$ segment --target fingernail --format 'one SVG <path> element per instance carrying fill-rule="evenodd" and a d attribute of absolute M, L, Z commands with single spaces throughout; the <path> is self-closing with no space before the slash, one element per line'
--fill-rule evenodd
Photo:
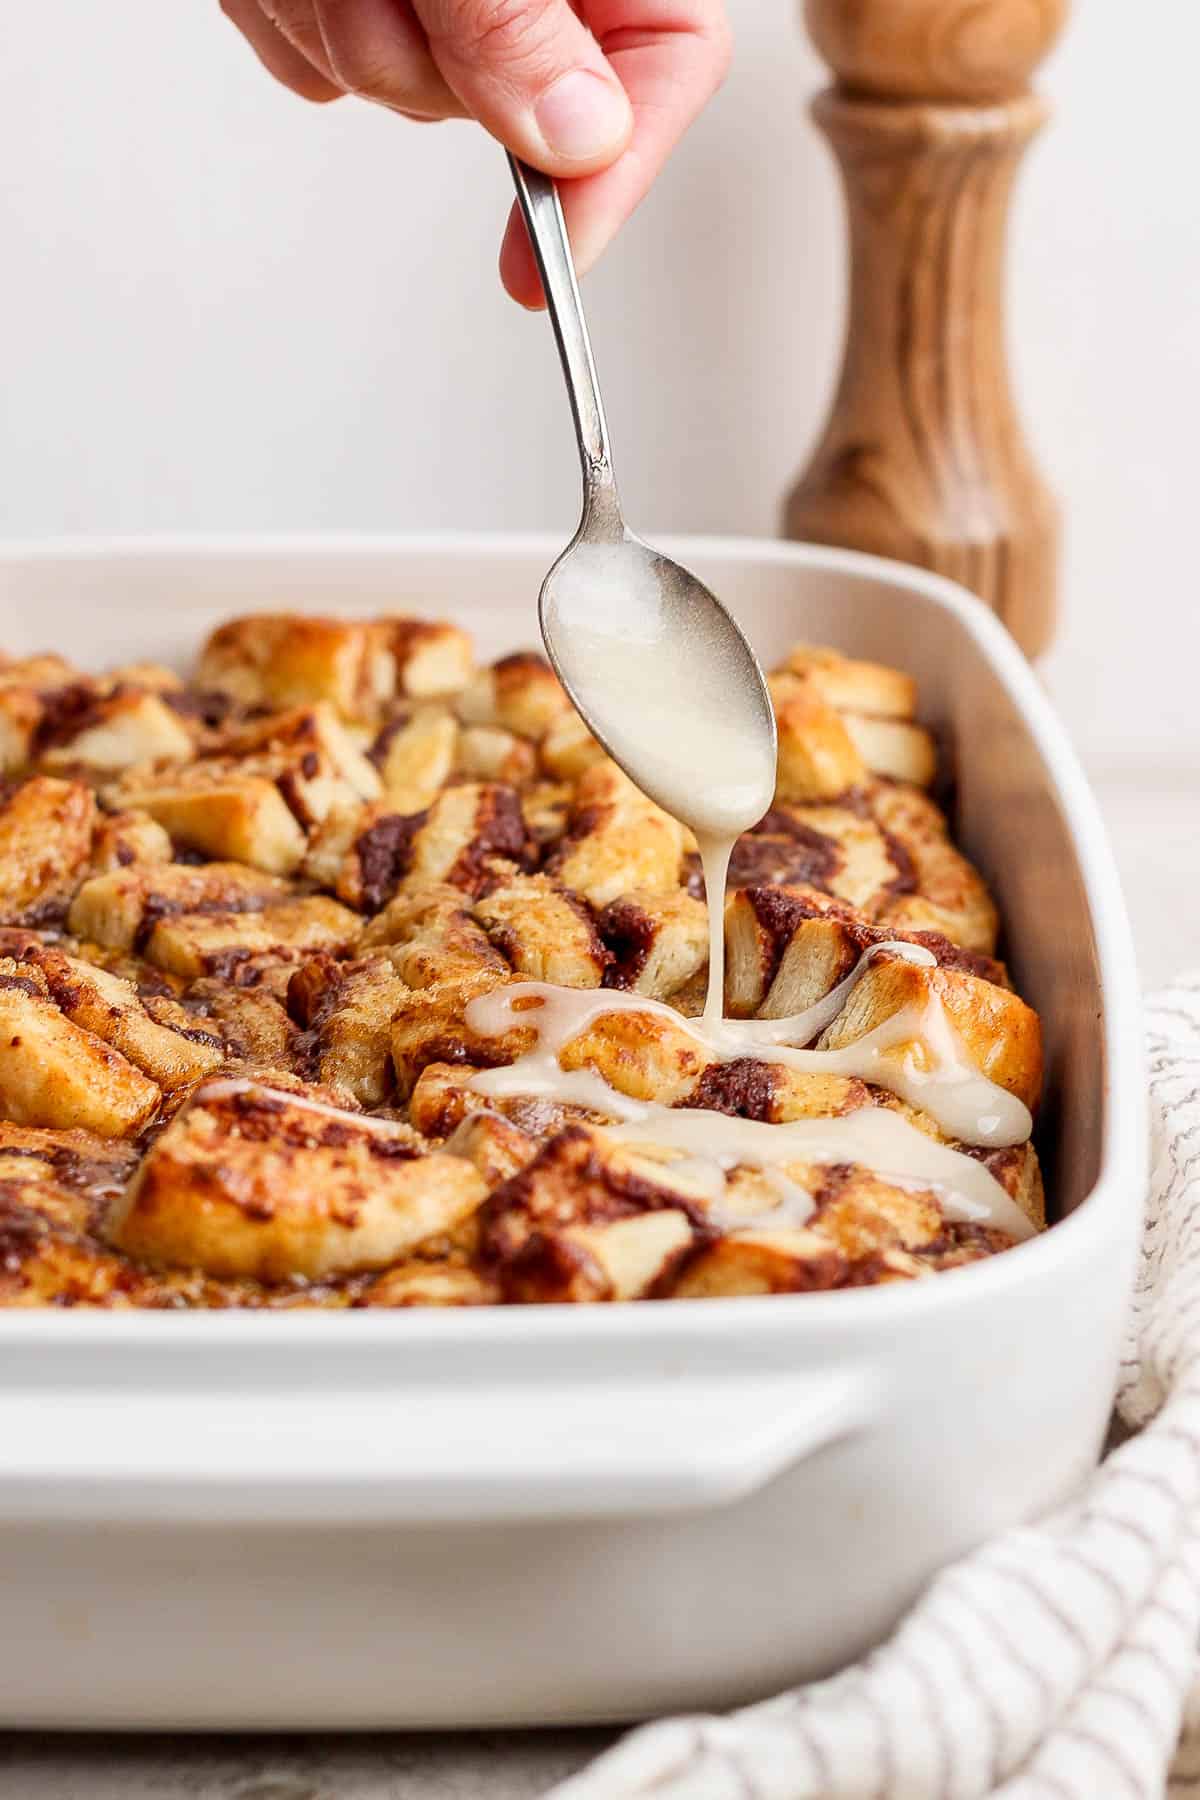
<path fill-rule="evenodd" d="M 623 92 L 616 84 L 585 70 L 576 70 L 560 76 L 541 97 L 535 108 L 536 123 L 549 150 L 565 159 L 579 161 L 592 160 L 617 147 L 624 139 L 629 123 L 629 104 Z"/>

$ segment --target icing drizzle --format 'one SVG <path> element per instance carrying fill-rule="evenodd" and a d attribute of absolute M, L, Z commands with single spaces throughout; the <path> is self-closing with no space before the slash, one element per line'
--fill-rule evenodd
<path fill-rule="evenodd" d="M 967 1145 L 996 1149 L 1026 1142 L 1033 1122 L 1025 1105 L 976 1069 L 939 1000 L 901 1009 L 864 1036 L 836 1051 L 807 1047 L 836 1018 L 873 957 L 883 952 L 929 967 L 936 961 L 923 946 L 892 942 L 870 947 L 848 976 L 806 1012 L 779 1020 L 687 1019 L 661 1002 L 612 991 L 569 989 L 532 981 L 501 987 L 470 1002 L 466 1016 L 473 1031 L 498 1036 L 517 1028 L 535 1031 L 535 1043 L 511 1065 L 476 1073 L 471 1084 L 483 1097 L 539 1096 L 595 1111 L 615 1121 L 604 1134 L 617 1143 L 675 1150 L 684 1161 L 674 1168 L 705 1190 L 718 1213 L 727 1172 L 740 1165 L 767 1171 L 784 1197 L 767 1216 L 774 1225 L 800 1222 L 812 1200 L 786 1176 L 788 1164 L 855 1162 L 898 1184 L 935 1188 L 947 1217 L 992 1226 L 1018 1239 L 1032 1235 L 1032 1226 L 982 1161 L 935 1140 L 889 1109 L 868 1105 L 846 1115 L 769 1124 L 700 1109 L 668 1107 L 623 1096 L 593 1069 L 563 1070 L 559 1053 L 598 1018 L 621 1011 L 660 1017 L 695 1040 L 714 1062 L 748 1057 L 813 1073 L 853 1076 L 887 1089 L 930 1116 L 947 1135 Z"/>

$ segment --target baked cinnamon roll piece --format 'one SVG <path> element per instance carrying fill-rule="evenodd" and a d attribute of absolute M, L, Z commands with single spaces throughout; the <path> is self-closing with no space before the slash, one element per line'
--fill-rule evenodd
<path fill-rule="evenodd" d="M 869 802 L 881 827 L 906 856 L 913 875 L 905 891 L 877 895 L 871 903 L 871 916 L 882 925 L 939 932 L 969 951 L 994 954 L 1000 925 L 995 905 L 981 875 L 951 842 L 948 820 L 927 796 L 910 787 L 881 783 L 870 791 Z"/>
<path fill-rule="evenodd" d="M 851 973 L 865 952 L 889 941 L 911 942 L 929 951 L 939 965 L 962 970 L 1003 988 L 1010 985 L 1005 967 L 993 958 L 963 948 L 936 931 L 906 931 L 866 922 L 852 911 L 809 887 L 757 886 L 739 890 L 727 899 L 725 914 L 727 956 L 726 1011 L 735 1018 L 786 1018 L 808 1010 Z"/>
<path fill-rule="evenodd" d="M 104 792 L 104 802 L 110 810 L 136 809 L 147 813 L 163 827 L 177 848 L 212 860 L 239 862 L 271 874 L 290 875 L 299 870 L 307 847 L 306 833 L 277 783 L 277 768 L 245 767 L 235 759 L 216 759 L 169 770 L 133 769 Z"/>
<path fill-rule="evenodd" d="M 224 1049 L 219 1039 L 202 1030 L 182 1006 L 168 997 L 143 998 L 132 981 L 31 935 L 20 943 L 6 943 L 18 934 L 0 932 L 0 947 L 11 950 L 13 962 L 30 975 L 67 1020 L 108 1044 L 168 1094 L 214 1072 L 224 1062 Z"/>
<path fill-rule="evenodd" d="M 397 1093 L 402 1102 L 408 1099 L 422 1071 L 434 1063 L 467 1064 L 474 1070 L 509 1063 L 531 1048 L 537 1035 L 533 1026 L 518 1025 L 498 1036 L 480 1030 L 467 1021 L 471 1003 L 512 978 L 490 970 L 447 981 L 408 994 L 396 1010 L 391 1023 L 391 1046 Z"/>
<path fill-rule="evenodd" d="M 9 1122 L 53 1129 L 83 1129 L 105 1138 L 135 1136 L 153 1119 L 163 1095 L 160 1086 L 109 1042 L 70 1017 L 57 1000 L 42 968 L 0 955 L 0 1113 Z M 129 993 L 130 1012 L 136 997 Z"/>
<path fill-rule="evenodd" d="M 176 913 L 155 923 L 145 943 L 144 953 L 148 963 L 190 980 L 213 975 L 236 981 L 239 969 L 254 961 L 261 967 L 265 958 L 286 965 L 325 951 L 345 956 L 353 950 L 362 927 L 358 915 L 326 896 L 316 895 L 273 902 L 253 911 L 206 911 Z"/>
<path fill-rule="evenodd" d="M 459 742 L 459 726 L 453 714 L 443 705 L 429 705 L 398 711 L 385 723 L 371 744 L 368 755 L 378 771 L 383 792 L 393 810 L 403 813 L 416 813 L 428 809 L 455 768 Z"/>
<path fill-rule="evenodd" d="M 883 666 L 844 658 L 831 649 L 797 646 L 769 682 L 776 708 L 780 747 L 779 800 L 801 802 L 831 799 L 862 785 L 868 775 L 884 776 L 924 787 L 933 782 L 938 764 L 932 734 L 914 721 L 916 691 L 911 679 Z"/>
<path fill-rule="evenodd" d="M 183 914 L 254 913 L 287 898 L 293 891 L 284 880 L 239 863 L 215 861 L 198 865 L 155 860 L 145 865 L 122 865 L 86 879 L 76 893 L 67 916 L 68 927 L 76 937 L 120 950 L 142 949 L 159 922 Z"/>
<path fill-rule="evenodd" d="M 201 654 L 195 681 L 196 688 L 224 695 L 243 708 L 296 706 L 326 700 L 343 720 L 356 724 L 381 721 L 386 706 L 398 696 L 424 698 L 456 692 L 469 679 L 471 656 L 469 639 L 457 627 L 402 617 L 367 621 L 289 614 L 239 617 L 214 631 Z"/>
<path fill-rule="evenodd" d="M 574 893 L 544 875 L 513 875 L 497 884 L 474 905 L 474 916 L 494 947 L 511 969 L 530 979 L 573 988 L 594 988 L 603 984 L 611 970 L 612 958 L 591 910 Z"/>
<path fill-rule="evenodd" d="M 537 756 L 533 746 L 514 732 L 498 726 L 465 726 L 458 735 L 454 764 L 455 773 L 471 779 L 519 785 L 531 779 L 537 770 Z"/>
<path fill-rule="evenodd" d="M 586 1127 L 574 1125 L 558 1133 L 534 1160 L 493 1191 L 481 1210 L 481 1253 L 485 1266 L 493 1268 L 506 1298 L 527 1302 L 579 1302 L 643 1298 L 675 1268 L 692 1244 L 704 1195 L 684 1180 L 611 1146 Z"/>
<path fill-rule="evenodd" d="M 468 895 L 446 882 L 406 887 L 366 926 L 359 943 L 362 951 L 380 949 L 404 985 L 413 989 L 478 973 L 507 974 L 509 963 L 493 944 Z"/>
<path fill-rule="evenodd" d="M 89 864 L 97 816 L 95 799 L 87 786 L 51 777 L 38 776 L 0 789 L 0 924 L 40 923 L 58 917 L 64 911 Z"/>
<path fill-rule="evenodd" d="M 352 1104 L 366 1108 L 382 1106 L 392 1093 L 391 1023 L 409 991 L 386 956 L 376 955 L 342 963 L 329 953 L 305 961 L 288 980 L 287 1004 L 290 1015 L 305 1030 L 305 1056 L 315 1079 L 323 1086 L 348 1097 Z"/>
<path fill-rule="evenodd" d="M 604 759 L 605 751 L 588 730 L 578 713 L 572 708 L 560 712 L 552 719 L 538 745 L 538 759 L 546 774 L 556 781 L 576 781 L 587 768 Z"/>
<path fill-rule="evenodd" d="M 96 821 L 89 867 L 96 874 L 107 874 L 139 864 L 153 863 L 166 864 L 172 861 L 174 853 L 169 834 L 147 813 L 135 809 L 102 815 Z"/>
<path fill-rule="evenodd" d="M 485 891 L 504 870 L 520 867 L 529 857 L 530 847 L 517 791 L 504 783 L 464 783 L 446 787 L 427 810 L 407 815 L 393 811 L 385 801 L 358 811 L 334 813 L 305 864 L 307 876 L 325 886 L 332 886 L 341 899 L 367 913 L 378 913 L 402 888 L 405 893 L 440 882 L 475 896 Z"/>
<path fill-rule="evenodd" d="M 81 674 L 56 653 L 22 658 L 11 658 L 0 653 L 0 778 L 30 767 L 35 754 L 35 747 L 44 724 L 54 709 L 56 696 L 74 689 L 81 681 Z"/>
<path fill-rule="evenodd" d="M 152 1146 L 106 1224 L 106 1237 L 115 1247 L 146 1262 L 198 1269 L 212 1275 L 270 1281 L 296 1275 L 315 1280 L 330 1274 L 383 1268 L 430 1240 L 444 1239 L 476 1210 L 486 1190 L 469 1160 L 424 1150 L 418 1135 L 405 1125 L 355 1116 L 308 1097 L 238 1080 L 204 1085 Z"/>
<path fill-rule="evenodd" d="M 457 699 L 458 717 L 469 727 L 498 727 L 535 743 L 542 739 L 551 725 L 571 708 L 569 700 L 545 658 L 536 652 L 521 652 L 506 656 L 478 673 Z"/>
<path fill-rule="evenodd" d="M 616 764 L 607 759 L 586 768 L 577 785 L 566 836 L 546 865 L 562 886 L 578 892 L 592 907 L 605 907 L 624 893 L 636 890 L 669 891 L 678 884 L 685 841 L 683 827 L 639 791 Z"/>
<path fill-rule="evenodd" d="M 604 976 L 605 985 L 664 1000 L 672 999 L 708 966 L 708 906 L 681 888 L 663 891 L 632 890 L 611 902 L 599 913 L 598 927 L 612 961 Z"/>
<path fill-rule="evenodd" d="M 77 705 L 64 709 L 56 719 L 43 718 L 34 747 L 38 767 L 49 773 L 77 774 L 84 778 L 101 780 L 140 764 L 160 765 L 190 762 L 194 754 L 193 740 L 183 721 L 158 694 L 120 683 L 107 692 L 76 690 Z"/>

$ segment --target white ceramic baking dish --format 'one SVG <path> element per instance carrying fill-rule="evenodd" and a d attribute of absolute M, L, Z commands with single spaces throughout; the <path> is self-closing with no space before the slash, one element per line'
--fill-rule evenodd
<path fill-rule="evenodd" d="M 1046 1027 L 1048 1083 L 1039 1139 L 1060 1224 L 1012 1253 L 916 1286 L 744 1301 L 314 1316 L 0 1314 L 0 1724 L 54 1727 L 400 1727 L 604 1719 L 739 1701 L 836 1666 L 879 1638 L 938 1566 L 1001 1527 L 1030 1518 L 1067 1496 L 1097 1456 L 1107 1420 L 1146 1172 L 1139 1009 L 1130 939 L 1112 864 L 1091 796 L 1036 680 L 992 616 L 945 580 L 865 557 L 783 544 L 701 539 L 670 545 L 730 602 L 766 661 L 799 636 L 910 667 L 956 762 L 959 834 L 996 888 L 1007 924 L 1006 955 Z M 251 607 L 410 609 L 462 619 L 489 654 L 533 641 L 538 580 L 559 545 L 537 537 L 41 544 L 0 549 L 0 643 L 20 651 L 59 645 L 84 663 L 182 656 L 220 615 Z"/>

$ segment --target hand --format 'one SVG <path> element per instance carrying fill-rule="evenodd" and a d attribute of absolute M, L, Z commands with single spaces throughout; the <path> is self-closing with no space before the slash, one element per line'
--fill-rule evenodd
<path fill-rule="evenodd" d="M 562 198 L 578 268 L 587 270 L 645 194 L 676 143 L 719 85 L 729 64 L 730 36 L 721 0 L 580 0 L 578 16 L 568 0 L 219 0 L 223 11 L 242 32 L 270 72 L 293 91 L 317 103 L 356 93 L 419 121 L 471 116 L 520 157 L 564 182 Z M 501 276 L 510 294 L 527 307 L 543 304 L 540 282 L 522 222 L 514 206 L 500 253 Z"/>

